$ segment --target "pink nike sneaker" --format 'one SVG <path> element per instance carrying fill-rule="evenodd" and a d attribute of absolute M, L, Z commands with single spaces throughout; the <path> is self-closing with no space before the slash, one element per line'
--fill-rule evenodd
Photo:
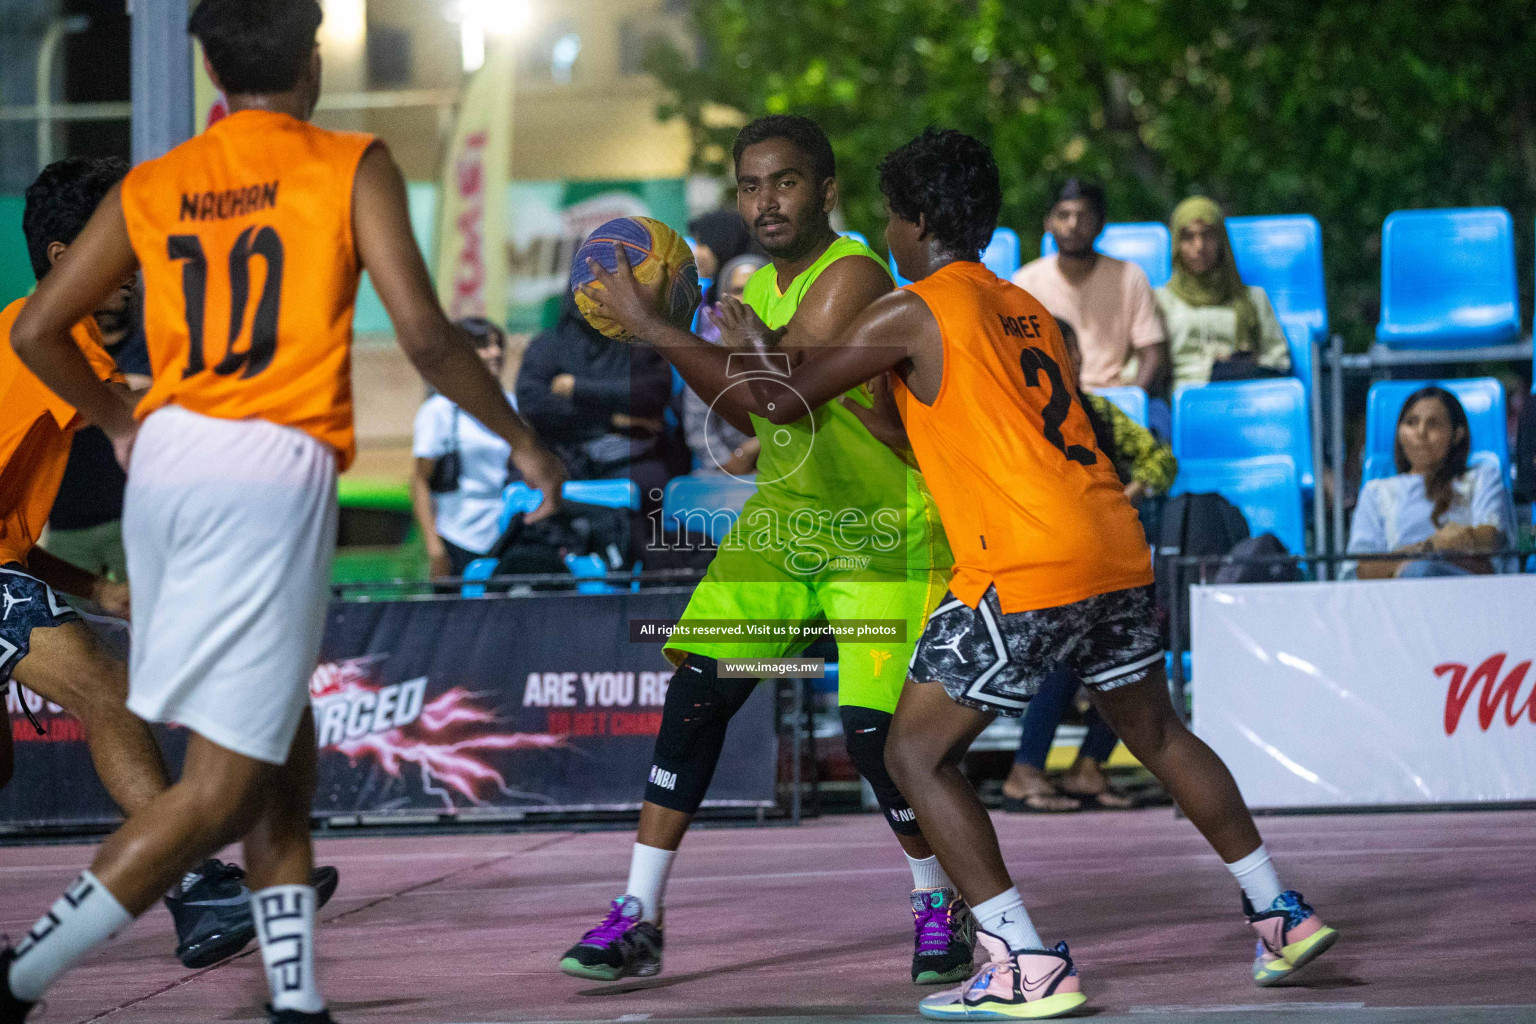
<path fill-rule="evenodd" d="M 1329 949 L 1339 939 L 1339 933 L 1324 923 L 1309 904 L 1295 890 L 1287 890 L 1277 897 L 1269 908 L 1257 913 L 1245 895 L 1243 903 L 1249 922 L 1259 934 L 1253 967 L 1253 977 L 1257 986 L 1266 987 L 1276 984 Z"/>
<path fill-rule="evenodd" d="M 1001 938 L 977 929 L 978 945 L 989 960 L 967 983 L 924 999 L 919 1006 L 920 1015 L 932 1019 L 972 1019 L 977 1020 L 1044 1019 L 1067 1015 L 1081 1008 L 1088 1001 L 1084 995 L 1066 943 L 1060 943 L 1052 950 L 1027 950 L 1013 954 Z"/>

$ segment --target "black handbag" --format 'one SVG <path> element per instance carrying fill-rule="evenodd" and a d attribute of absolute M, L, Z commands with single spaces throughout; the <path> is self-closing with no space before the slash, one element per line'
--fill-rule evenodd
<path fill-rule="evenodd" d="M 450 493 L 458 490 L 462 469 L 462 462 L 460 454 L 458 428 L 460 409 L 454 405 L 449 450 L 435 460 L 427 482 L 429 491 L 433 493 Z"/>

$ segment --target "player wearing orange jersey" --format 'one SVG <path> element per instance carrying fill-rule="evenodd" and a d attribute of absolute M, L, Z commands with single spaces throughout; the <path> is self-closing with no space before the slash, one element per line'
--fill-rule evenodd
<path fill-rule="evenodd" d="M 764 374 L 751 384 L 762 415 L 776 422 L 832 400 L 855 383 L 891 370 L 913 452 L 937 504 L 955 555 L 955 577 L 919 641 L 887 744 L 887 763 L 949 874 L 974 909 L 990 961 L 969 983 L 921 1002 L 925 1017 L 1044 1018 L 1074 1012 L 1086 1002 L 1065 942 L 1046 949 L 1007 873 L 990 819 L 958 763 L 972 742 L 998 714 L 1019 715 L 1052 667 L 1061 662 L 1084 679 L 1097 707 L 1130 749 L 1160 780 L 1230 868 L 1243 889 L 1244 908 L 1260 937 L 1253 972 L 1259 985 L 1272 984 L 1327 949 L 1337 937 L 1294 892 L 1284 892 L 1238 789 L 1222 761 L 1184 726 L 1168 699 L 1160 638 L 1152 623 L 1150 555 L 1138 520 L 1088 425 L 1055 321 L 1033 297 L 989 272 L 978 260 L 995 227 L 1001 194 L 996 164 L 985 145 L 958 132 L 929 130 L 881 163 L 881 187 L 890 208 L 887 240 L 902 275 L 915 282 L 870 304 L 836 346 L 807 355 L 786 380 Z M 729 343 L 767 354 L 777 339 L 748 308 L 727 299 L 722 326 Z"/>
<path fill-rule="evenodd" d="M 35 545 L 55 500 L 81 417 L 23 366 L 10 346 L 10 332 L 27 299 L 18 299 L 0 313 L 0 603 L 0 691 L 8 678 L 64 708 L 84 725 L 87 744 L 103 786 L 125 814 L 135 814 L 169 786 L 160 753 L 147 724 L 127 710 L 128 670 L 54 593 L 55 589 L 90 600 L 112 614 L 128 618 L 128 587 L 90 574 Z M 189 967 L 206 967 L 240 951 L 256 936 L 241 869 L 211 858 L 180 879 L 165 901 L 177 928 L 177 956 Z M 40 281 L 68 250 L 105 194 L 123 177 L 129 167 L 119 159 L 74 159 L 50 164 L 27 190 L 22 226 L 35 273 Z M 133 400 L 105 349 L 95 316 L 87 316 L 72 328 L 72 337 L 93 369 L 131 406 Z M 10 729 L 0 731 L 0 789 L 8 782 L 13 767 Z M 312 878 L 323 904 L 337 888 L 337 871 L 319 867 Z M 117 311 L 128 303 L 131 278 L 97 310 L 97 316 Z"/>
<path fill-rule="evenodd" d="M 312 853 L 309 830 L 316 752 L 306 684 L 317 660 L 336 528 L 335 475 L 353 456 L 349 360 L 352 310 L 361 271 L 368 270 L 395 325 L 400 345 L 430 384 L 511 445 L 513 462 L 547 500 L 530 518 L 553 512 L 563 475 L 558 460 L 534 440 L 464 336 L 445 319 L 410 231 L 403 179 L 385 149 L 371 138 L 324 131 L 306 123 L 318 99 L 321 71 L 316 36 L 323 15 L 317 0 L 202 0 L 189 22 L 233 113 L 208 132 L 137 168 L 112 192 L 27 305 L 11 333 L 16 353 L 51 390 L 106 432 L 129 471 L 123 526 L 135 615 L 128 706 L 143 718 L 183 723 L 191 732 L 182 779 L 136 813 L 102 845 L 93 862 L 16 949 L 0 949 L 0 1024 L 19 1022 L 56 976 L 143 911 L 189 867 L 228 843 L 243 838 L 257 929 L 272 995 L 269 1018 L 287 1024 L 330 1021 L 314 975 Z M 147 340 L 155 382 L 133 418 L 89 366 L 68 332 L 138 265 L 144 272 Z"/>

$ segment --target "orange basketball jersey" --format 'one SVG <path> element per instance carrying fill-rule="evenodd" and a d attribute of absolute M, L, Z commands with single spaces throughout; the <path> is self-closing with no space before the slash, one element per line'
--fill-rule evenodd
<path fill-rule="evenodd" d="M 0 566 L 12 562 L 25 564 L 42 531 L 57 496 L 68 460 L 74 435 L 82 421 L 75 409 L 45 386 L 17 357 L 11 343 L 11 331 L 27 299 L 17 299 L 0 312 Z M 104 381 L 123 383 L 110 355 L 104 350 L 100 331 L 93 317 L 87 317 L 73 328 L 70 334 L 98 376 Z"/>
<path fill-rule="evenodd" d="M 170 403 L 217 419 L 261 419 L 305 431 L 335 449 L 344 470 L 355 452 L 350 367 L 352 316 L 361 271 L 352 234 L 352 193 L 357 166 L 373 137 L 328 131 L 283 114 L 245 109 L 161 157 L 133 168 L 122 186 L 122 202 L 129 238 L 144 272 L 146 337 L 155 382 L 136 410 L 140 418 Z"/>
<path fill-rule="evenodd" d="M 941 386 L 933 405 L 926 405 L 901 386 L 900 405 L 913 450 L 935 501 L 956 559 L 950 592 L 973 608 L 991 585 L 1005 614 L 1053 607 L 1152 583 L 1151 556 L 1139 519 L 1106 455 L 1099 450 L 1070 373 L 1070 366 L 1055 320 L 1035 298 L 975 262 L 957 262 L 905 287 L 927 303 L 942 332 L 944 365 Z"/>

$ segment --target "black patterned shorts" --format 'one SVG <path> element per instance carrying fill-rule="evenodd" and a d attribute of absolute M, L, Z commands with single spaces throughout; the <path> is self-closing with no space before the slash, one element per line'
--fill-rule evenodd
<path fill-rule="evenodd" d="M 0 567 L 0 694 L 15 666 L 29 653 L 31 632 L 34 628 L 58 626 L 66 622 L 78 620 L 79 616 L 43 582 L 26 573 L 19 563 L 10 563 Z"/>
<path fill-rule="evenodd" d="M 1163 664 L 1162 641 L 1154 622 L 1152 587 L 1142 587 L 1103 594 L 1063 606 L 1006 614 L 1001 611 L 995 588 L 989 588 L 974 610 L 947 593 L 931 616 L 914 653 L 908 675 L 917 682 L 942 682 L 949 696 L 962 705 L 1007 716 L 1020 716 L 1046 676 L 1059 664 L 1076 673 L 1089 688 L 1103 692 L 1143 680 Z"/>

